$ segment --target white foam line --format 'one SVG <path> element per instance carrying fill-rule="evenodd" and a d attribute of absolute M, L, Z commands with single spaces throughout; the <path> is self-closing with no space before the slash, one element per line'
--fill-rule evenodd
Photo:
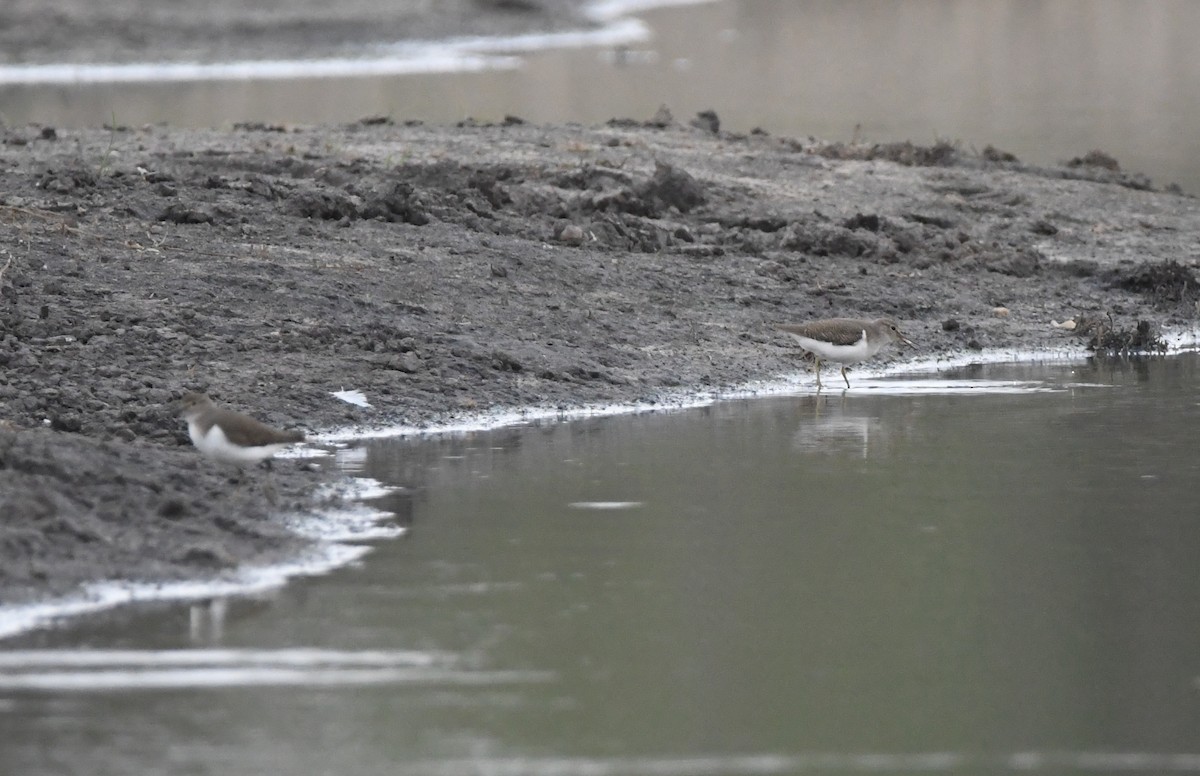
<path fill-rule="evenodd" d="M 708 406 L 717 399 L 713 394 L 681 394 L 665 396 L 661 401 L 649 401 L 615 404 L 591 405 L 569 410 L 553 407 L 534 406 L 467 415 L 457 420 L 423 427 L 404 425 L 374 428 L 356 427 L 337 429 L 310 437 L 313 441 L 328 442 L 408 436 L 422 437 L 461 434 L 540 422 L 550 420 L 559 421 L 627 414 L 648 413 Z"/>
<path fill-rule="evenodd" d="M 402 668 L 301 669 L 256 667 L 252 668 L 183 668 L 178 669 L 27 672 L 0 674 L 0 691 L 113 691 L 216 688 L 266 686 L 352 686 L 378 684 L 495 685 L 548 681 L 553 675 L 545 672 L 523 671 L 463 671 Z"/>
<path fill-rule="evenodd" d="M 628 45 L 652 39 L 650 28 L 630 14 L 655 8 L 707 3 L 714 0 L 611 0 L 593 4 L 584 10 L 586 15 L 603 26 L 597 29 L 490 37 L 458 37 L 445 40 L 406 41 L 384 46 L 375 46 L 362 56 L 302 60 L 248 60 L 218 63 L 176 62 L 101 63 L 89 64 L 56 63 L 37 65 L 0 65 L 0 85 L 22 85 L 253 80 L 352 77 L 513 69 L 521 67 L 521 59 L 499 52 L 531 52 L 549 49 Z"/>
<path fill-rule="evenodd" d="M 759 381 L 749 382 L 723 390 L 666 392 L 654 401 L 587 405 L 571 409 L 541 406 L 501 409 L 466 415 L 446 422 L 424 426 L 402 425 L 375 427 L 345 427 L 310 436 L 312 441 L 329 443 L 398 437 L 427 437 L 462 434 L 551 421 L 565 421 L 630 414 L 674 412 L 709 406 L 721 401 L 817 392 L 812 372 L 804 371 Z M 968 352 L 895 363 L 889 366 L 856 371 L 849 393 L 867 390 L 903 394 L 907 388 L 901 382 L 875 383 L 870 381 L 910 374 L 929 374 L 966 366 L 1023 363 L 1065 364 L 1081 362 L 1093 354 L 1081 346 L 1061 349 L 1024 350 L 1017 349 Z M 967 381 L 946 380 L 926 382 L 922 392 L 937 393 L 939 384 L 945 393 L 1018 392 L 1035 390 L 1031 382 L 1027 388 L 1016 389 L 1017 381 Z M 1163 335 L 1171 350 L 1177 352 L 1192 350 L 1200 345 L 1195 331 Z M 829 395 L 842 393 L 832 382 L 823 392 Z M 1043 387 L 1036 390 L 1059 390 L 1080 384 Z M 920 382 L 904 380 L 908 385 L 921 386 Z"/>
<path fill-rule="evenodd" d="M 732 774 L 752 776 L 816 772 L 876 773 L 883 772 L 933 773 L 973 768 L 982 770 L 1015 772 L 1079 770 L 1127 773 L 1200 773 L 1200 754 L 1141 752 L 1087 752 L 1017 753 L 1007 757 L 978 756 L 953 752 L 924 753 L 820 753 L 789 755 L 722 755 L 670 758 L 622 758 L 602 759 L 580 758 L 486 758 L 419 762 L 406 765 L 405 772 L 421 776 L 455 776 L 484 773 L 495 776 L 707 776 L 714 774 Z"/>
<path fill-rule="evenodd" d="M 286 448 L 276 453 L 274 457 L 282 459 L 310 459 L 327 457 L 331 455 L 329 451 L 311 446 L 306 444 L 302 444 Z"/>
<path fill-rule="evenodd" d="M 395 486 L 387 485 L 378 480 L 368 477 L 352 477 L 348 481 L 320 489 L 317 495 L 318 499 L 335 496 L 343 500 L 360 500 L 376 498 L 387 495 L 399 489 Z"/>
<path fill-rule="evenodd" d="M 568 507 L 576 509 L 603 510 L 621 510 L 638 508 L 645 504 L 641 501 L 581 501 L 568 503 Z"/>
<path fill-rule="evenodd" d="M 379 497 L 397 490 L 372 478 L 356 477 L 333 485 L 320 488 L 315 495 L 315 501 L 333 499 L 346 504 L 337 508 L 325 509 L 315 513 L 304 513 L 284 517 L 284 523 L 299 535 L 316 540 L 331 542 L 341 542 L 396 538 L 408 532 L 406 527 L 385 522 L 392 514 L 357 502 L 366 499 Z"/>
<path fill-rule="evenodd" d="M 106 668 L 127 667 L 143 668 L 205 666 L 211 667 L 224 666 L 246 667 L 253 666 L 286 667 L 361 666 L 380 667 L 425 667 L 451 661 L 450 654 L 403 650 L 374 650 L 352 651 L 300 648 L 278 649 L 201 649 L 133 650 L 72 649 L 0 651 L 0 669 L 73 668 L 98 667 Z"/>
<path fill-rule="evenodd" d="M 1165 332 L 1161 335 L 1169 350 L 1183 351 L 1190 350 L 1194 350 L 1200 346 L 1200 330 L 1193 329 L 1193 330 L 1173 332 Z"/>
<path fill-rule="evenodd" d="M 324 510 L 318 514 L 293 516 L 284 520 L 286 526 L 298 534 L 308 538 L 325 541 L 344 542 L 397 538 L 407 533 L 407 527 L 381 522 L 391 514 L 360 504 L 351 504 L 337 509 Z"/>
<path fill-rule="evenodd" d="M 585 9 L 585 14 L 597 21 L 607 21 L 659 8 L 676 7 L 713 3 L 717 0 L 597 0 L 588 5 Z"/>
<path fill-rule="evenodd" d="M 1101 770 L 1111 772 L 1200 772 L 1200 753 L 1122 752 L 1085 752 L 1026 752 L 1014 754 L 1008 758 L 1008 767 L 1013 770 L 1046 769 L 1057 771 L 1068 769 L 1091 771 Z"/>
<path fill-rule="evenodd" d="M 391 514 L 365 505 L 352 505 L 315 513 L 284 516 L 283 521 L 299 535 L 319 542 L 314 549 L 288 562 L 240 569 L 226 576 L 198 581 L 147 583 L 106 580 L 87 585 L 76 595 L 28 604 L 0 606 L 0 639 L 45 626 L 67 618 L 94 613 L 130 603 L 173 600 L 190 600 L 254 594 L 283 586 L 290 577 L 320 575 L 354 562 L 371 550 L 370 546 L 345 544 L 341 542 L 396 538 L 407 531 L 405 527 L 383 523 Z M 318 492 L 318 500 L 336 493 L 348 500 L 376 497 L 394 490 L 371 478 L 351 478 Z"/>
<path fill-rule="evenodd" d="M 166 83 L 198 81 L 277 80 L 281 79 L 354 77 L 513 69 L 520 67 L 520 60 L 514 57 L 473 55 L 463 51 L 414 47 L 405 53 L 373 58 L 335 58 L 316 60 L 252 60 L 217 63 L 177 62 L 75 64 L 63 63 L 36 65 L 0 65 L 0 85 L 98 84 L 103 83 Z"/>
<path fill-rule="evenodd" d="M 822 393 L 829 395 L 850 395 L 864 393 L 898 395 L 1004 394 L 1060 392 L 1070 387 L 1082 387 L 1088 384 L 1074 383 L 1067 385 L 1052 385 L 1034 381 L 985 380 L 923 380 L 919 379 L 887 380 L 863 379 L 855 379 L 850 389 L 843 389 L 841 384 L 831 386 L 827 383 Z M 789 383 L 783 393 L 808 392 L 807 387 L 801 384 Z M 1087 387 L 1106 387 L 1097 385 Z"/>
<path fill-rule="evenodd" d="M 554 33 L 534 33 L 502 37 L 470 37 L 454 38 L 439 45 L 449 46 L 462 51 L 477 54 L 501 52 L 532 52 L 555 49 L 626 45 L 648 41 L 653 37 L 649 28 L 638 19 L 620 19 L 609 22 L 606 26 L 595 30 L 576 30 Z"/>
<path fill-rule="evenodd" d="M 86 585 L 79 594 L 58 599 L 30 604 L 0 607 L 0 639 L 26 631 L 49 625 L 62 619 L 101 611 L 129 603 L 172 600 L 196 600 L 215 597 L 253 594 L 280 587 L 291 577 L 319 575 L 353 562 L 369 551 L 370 547 L 336 544 L 327 544 L 291 562 L 240 570 L 228 576 L 213 580 L 159 583 L 135 583 L 116 581 L 102 581 Z"/>

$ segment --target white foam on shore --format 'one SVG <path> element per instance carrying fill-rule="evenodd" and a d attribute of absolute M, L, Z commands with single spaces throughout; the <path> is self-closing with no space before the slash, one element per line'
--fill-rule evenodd
<path fill-rule="evenodd" d="M 315 495 L 317 502 L 334 497 L 342 506 L 316 512 L 287 516 L 283 519 L 286 525 L 301 536 L 324 542 L 351 542 L 397 538 L 407 532 L 407 528 L 386 521 L 387 513 L 359 502 L 385 495 L 396 490 L 372 478 L 356 477 L 347 482 L 319 489 Z"/>
<path fill-rule="evenodd" d="M 307 648 L 243 649 L 94 650 L 86 648 L 0 652 L 0 691 L 88 692 L 199 689 L 256 686 L 346 686 L 389 684 L 488 685 L 547 681 L 553 674 L 543 671 L 487 671 L 464 665 L 453 654 L 407 650 L 340 650 Z"/>
<path fill-rule="evenodd" d="M 404 41 L 365 49 L 361 56 L 286 60 L 247 60 L 215 63 L 179 62 L 0 64 L 0 85 L 29 85 L 258 80 L 378 76 L 516 69 L 522 62 L 513 52 L 533 52 L 551 49 L 631 45 L 648 41 L 653 37 L 649 27 L 630 15 L 658 8 L 709 3 L 715 0 L 604 0 L 585 7 L 585 15 L 601 25 L 595 29 L 489 37 L 475 36 L 433 40 Z"/>
<path fill-rule="evenodd" d="M 226 577 L 197 581 L 153 583 L 102 581 L 86 585 L 79 593 L 67 597 L 28 604 L 0 607 L 0 638 L 7 638 L 23 632 L 47 626 L 71 617 L 98 612 L 131 603 L 178 600 L 193 600 L 240 595 L 251 595 L 282 586 L 290 577 L 319 575 L 353 562 L 369 551 L 369 547 L 343 544 L 325 544 L 289 562 L 259 567 L 244 568 Z"/>
<path fill-rule="evenodd" d="M 507 427 L 622 415 L 673 412 L 713 405 L 717 402 L 753 398 L 817 393 L 817 388 L 812 371 L 801 371 L 717 390 L 665 392 L 654 399 L 621 403 L 584 405 L 572 408 L 541 406 L 506 408 L 462 415 L 445 422 L 421 426 L 406 424 L 376 427 L 356 426 L 339 428 L 310 436 L 310 441 L 328 443 L 399 437 L 429 437 L 472 433 Z M 1065 364 L 1084 361 L 1091 353 L 1082 346 L 1040 350 L 1000 349 L 990 351 L 968 352 L 895 363 L 880 367 L 855 368 L 850 389 L 844 391 L 837 371 L 826 372 L 825 394 L 885 393 L 890 394 L 1008 393 L 1062 390 L 1084 384 L 1053 386 L 1023 381 L 969 380 L 895 380 L 900 375 L 933 374 L 966 366 L 1014 363 L 1045 364 Z M 1194 331 L 1163 335 L 1171 353 L 1197 349 L 1200 339 Z"/>
<path fill-rule="evenodd" d="M 86 692 L 197 689 L 257 686 L 351 686 L 384 684 L 491 685 L 547 681 L 554 676 L 550 672 L 526 670 L 490 671 L 463 665 L 453 654 L 404 650 L 339 650 L 306 648 L 252 649 L 96 650 L 82 649 L 0 651 L 0 691 Z"/>
<path fill-rule="evenodd" d="M 715 0 L 596 0 L 587 6 L 584 13 L 597 22 L 606 22 L 632 15 L 661 8 L 687 6 L 708 3 Z"/>
<path fill-rule="evenodd" d="M 280 649 L 187 649 L 145 650 L 65 649 L 0 651 L 0 691 L 84 692 L 168 690 L 258 686 L 351 686 L 389 684 L 462 685 L 482 686 L 549 681 L 554 676 L 552 672 L 529 670 L 480 670 L 450 653 L 407 650 L 345 650 L 289 647 Z"/>
<path fill-rule="evenodd" d="M 317 60 L 252 60 L 217 63 L 178 62 L 17 65 L 0 65 L 0 85 L 100 84 L 105 83 L 151 83 L 353 77 L 512 69 L 520 65 L 515 57 L 472 55 L 455 50 L 433 49 L 425 50 L 414 46 L 411 51 L 375 58 L 336 58 Z"/>
<path fill-rule="evenodd" d="M 588 510 L 599 510 L 603 511 L 636 509 L 644 505 L 644 501 L 579 501 L 569 503 L 568 507 L 573 509 Z"/>
<path fill-rule="evenodd" d="M 488 774 L 492 776 L 623 776 L 631 773 L 646 776 L 763 776 L 779 774 L 828 773 L 852 773 L 1037 772 L 1057 773 L 1078 771 L 1147 774 L 1200 772 L 1200 754 L 1185 752 L 1065 751 L 998 753 L 990 756 L 966 752 L 822 752 L 791 754 L 701 754 L 679 757 L 653 757 L 576 758 L 564 757 L 522 758 L 486 757 L 425 761 L 407 764 L 404 772 L 419 776 L 458 776 L 462 774 Z"/>
<path fill-rule="evenodd" d="M 452 661 L 451 654 L 408 650 L 373 650 L 349 651 L 313 648 L 254 649 L 207 649 L 132 650 L 128 649 L 29 650 L 0 651 L 0 669 L 156 668 L 171 667 L 221 667 L 261 665 L 296 668 L 341 666 L 364 667 L 427 667 Z"/>
<path fill-rule="evenodd" d="M 371 550 L 370 546 L 345 542 L 395 538 L 403 534 L 406 528 L 386 523 L 390 513 L 353 503 L 348 506 L 307 514 L 285 516 L 284 521 L 299 535 L 314 540 L 314 548 L 286 562 L 261 566 L 249 566 L 219 577 L 202 580 L 150 583 L 105 580 L 86 585 L 77 594 L 28 604 L 0 606 L 0 639 L 53 624 L 72 617 L 99 612 L 125 604 L 175 600 L 184 601 L 257 594 L 283 586 L 291 577 L 321 575 L 354 562 Z M 374 480 L 357 478 L 330 488 L 347 500 L 370 498 L 388 493 L 390 489 Z M 327 495 L 318 492 L 317 498 Z"/>

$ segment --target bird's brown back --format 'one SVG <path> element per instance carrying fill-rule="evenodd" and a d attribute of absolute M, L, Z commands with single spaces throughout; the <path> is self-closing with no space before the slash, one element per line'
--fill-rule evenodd
<path fill-rule="evenodd" d="M 862 339 L 864 327 L 863 322 L 855 319 L 843 318 L 835 318 L 808 322 L 800 324 L 777 324 L 776 329 L 782 332 L 819 340 L 835 345 L 848 346 L 854 345 Z"/>
<path fill-rule="evenodd" d="M 299 431 L 279 431 L 249 416 L 226 409 L 214 407 L 210 426 L 220 422 L 230 442 L 243 446 L 257 446 L 261 445 L 295 443 L 304 441 L 304 434 Z"/>

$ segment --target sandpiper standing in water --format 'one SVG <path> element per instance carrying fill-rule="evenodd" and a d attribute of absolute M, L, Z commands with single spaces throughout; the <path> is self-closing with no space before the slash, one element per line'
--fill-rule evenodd
<path fill-rule="evenodd" d="M 782 324 L 774 327 L 780 331 L 788 334 L 816 358 L 817 388 L 821 389 L 820 368 L 822 360 L 840 363 L 842 376 L 849 388 L 846 365 L 860 362 L 871 357 L 893 340 L 913 347 L 912 342 L 900 332 L 896 323 L 890 319 L 882 318 L 873 320 L 850 318 L 830 318 L 799 324 Z"/>

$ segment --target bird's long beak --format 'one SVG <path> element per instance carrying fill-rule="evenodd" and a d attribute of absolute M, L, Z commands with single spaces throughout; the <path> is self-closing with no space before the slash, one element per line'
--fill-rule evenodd
<path fill-rule="evenodd" d="M 915 344 L 910 340 L 906 337 L 900 333 L 899 337 L 899 341 L 907 346 L 915 348 Z"/>

